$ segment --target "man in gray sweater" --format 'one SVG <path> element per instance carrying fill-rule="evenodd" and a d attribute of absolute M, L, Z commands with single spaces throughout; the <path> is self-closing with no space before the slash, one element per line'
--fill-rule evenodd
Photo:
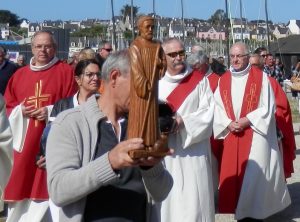
<path fill-rule="evenodd" d="M 90 97 L 86 103 L 76 108 L 61 113 L 53 123 L 48 139 L 46 153 L 48 179 L 48 188 L 50 197 L 55 204 L 61 207 L 59 214 L 59 221 L 98 221 L 120 222 L 156 220 L 150 216 L 156 215 L 153 212 L 152 201 L 159 202 L 165 199 L 172 187 L 173 181 L 171 176 L 164 168 L 159 158 L 133 159 L 129 157 L 128 151 L 143 148 L 143 140 L 139 138 L 125 140 L 127 124 L 126 113 L 128 112 L 130 80 L 130 72 L 129 55 L 127 51 L 121 51 L 111 54 L 102 67 L 102 76 L 104 91 L 100 97 L 94 96 Z"/>

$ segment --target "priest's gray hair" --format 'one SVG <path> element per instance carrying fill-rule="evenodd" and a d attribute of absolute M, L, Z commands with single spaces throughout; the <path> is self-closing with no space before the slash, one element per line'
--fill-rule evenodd
<path fill-rule="evenodd" d="M 179 43 L 182 47 L 184 50 L 184 45 L 182 41 L 180 39 L 176 38 L 172 37 L 174 38 L 168 38 L 164 40 L 162 44 L 162 48 L 165 50 L 166 45 L 170 45 L 168 44 L 175 42 Z"/>
<path fill-rule="evenodd" d="M 34 43 L 36 36 L 40 35 L 41 34 L 48 34 L 50 36 L 51 40 L 52 43 L 54 48 L 57 49 L 57 43 L 52 32 L 47 30 L 41 30 L 36 32 L 35 32 L 33 36 L 31 38 L 31 46 L 34 47 Z"/>
<path fill-rule="evenodd" d="M 204 64 L 208 62 L 208 58 L 204 52 L 202 51 L 197 51 L 199 52 L 192 53 L 187 57 L 186 62 L 192 67 L 197 64 L 201 64 L 200 65 Z"/>
<path fill-rule="evenodd" d="M 116 51 L 110 54 L 103 64 L 101 72 L 101 78 L 108 83 L 110 74 L 113 70 L 120 70 L 120 71 L 122 75 L 126 75 L 129 73 L 130 69 L 129 53 L 128 49 L 126 49 L 124 50 Z"/>
<path fill-rule="evenodd" d="M 231 50 L 233 47 L 239 47 L 243 49 L 244 50 L 244 54 L 247 54 L 247 56 L 250 52 L 248 45 L 247 45 L 244 43 L 240 41 L 235 43 L 231 46 Z"/>

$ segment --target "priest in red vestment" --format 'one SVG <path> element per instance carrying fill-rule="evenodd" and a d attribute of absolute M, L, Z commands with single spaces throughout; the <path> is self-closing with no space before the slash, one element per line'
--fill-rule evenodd
<path fill-rule="evenodd" d="M 214 95 L 216 104 L 214 116 L 214 134 L 216 138 L 224 139 L 223 151 L 222 155 L 220 175 L 219 194 L 219 213 L 235 213 L 235 218 L 239 221 L 262 221 L 266 218 L 286 208 L 291 202 L 284 176 L 284 172 L 282 158 L 277 139 L 275 112 L 276 107 L 274 95 L 270 81 L 267 75 L 257 68 L 253 67 L 249 64 L 249 48 L 243 43 L 239 42 L 232 45 L 230 52 L 231 65 L 230 71 L 221 76 L 217 90 Z"/>
<path fill-rule="evenodd" d="M 287 97 L 280 84 L 277 80 L 272 77 L 268 77 L 275 96 L 276 111 L 275 115 L 278 133 L 279 141 L 283 157 L 284 169 L 285 177 L 288 178 L 292 176 L 290 175 L 294 172 L 293 161 L 296 157 L 295 150 L 296 152 L 296 144 L 294 134 L 292 119 L 291 109 Z M 259 54 L 254 53 L 250 57 L 249 63 L 253 66 L 255 66 L 262 70 L 263 70 L 264 66 L 264 59 L 263 55 L 268 53 L 265 48 L 259 48 L 256 50 Z"/>
<path fill-rule="evenodd" d="M 13 168 L 9 181 L 4 191 L 4 200 L 9 203 L 9 209 L 7 222 L 24 221 L 38 222 L 43 220 L 47 221 L 48 201 L 48 195 L 46 181 L 46 173 L 45 169 L 37 165 L 36 157 L 39 151 L 40 139 L 53 104 L 60 99 L 74 94 L 76 89 L 72 69 L 69 65 L 62 62 L 55 56 L 57 46 L 54 37 L 50 32 L 42 31 L 35 33 L 32 39 L 32 49 L 33 57 L 28 65 L 18 70 L 10 80 L 5 92 L 5 98 L 7 105 L 7 109 L 13 134 L 14 159 Z"/>

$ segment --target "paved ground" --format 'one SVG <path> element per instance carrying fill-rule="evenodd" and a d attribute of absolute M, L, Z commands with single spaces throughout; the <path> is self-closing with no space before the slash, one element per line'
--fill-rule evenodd
<path fill-rule="evenodd" d="M 300 139 L 299 130 L 300 124 L 294 124 L 294 128 L 297 147 L 296 155 L 296 159 L 294 162 L 295 173 L 293 174 L 291 178 L 288 179 L 288 188 L 291 196 L 292 202 L 292 204 L 287 208 L 283 211 L 267 219 L 266 222 L 300 222 Z M 236 221 L 233 219 L 233 215 L 230 215 L 216 214 L 216 222 L 231 222 Z"/>

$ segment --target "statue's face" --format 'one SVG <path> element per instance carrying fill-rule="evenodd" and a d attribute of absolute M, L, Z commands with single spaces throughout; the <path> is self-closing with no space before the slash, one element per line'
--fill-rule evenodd
<path fill-rule="evenodd" d="M 152 40 L 153 36 L 154 26 L 154 21 L 152 20 L 145 20 L 139 28 L 140 34 L 141 37 L 148 40 Z"/>

